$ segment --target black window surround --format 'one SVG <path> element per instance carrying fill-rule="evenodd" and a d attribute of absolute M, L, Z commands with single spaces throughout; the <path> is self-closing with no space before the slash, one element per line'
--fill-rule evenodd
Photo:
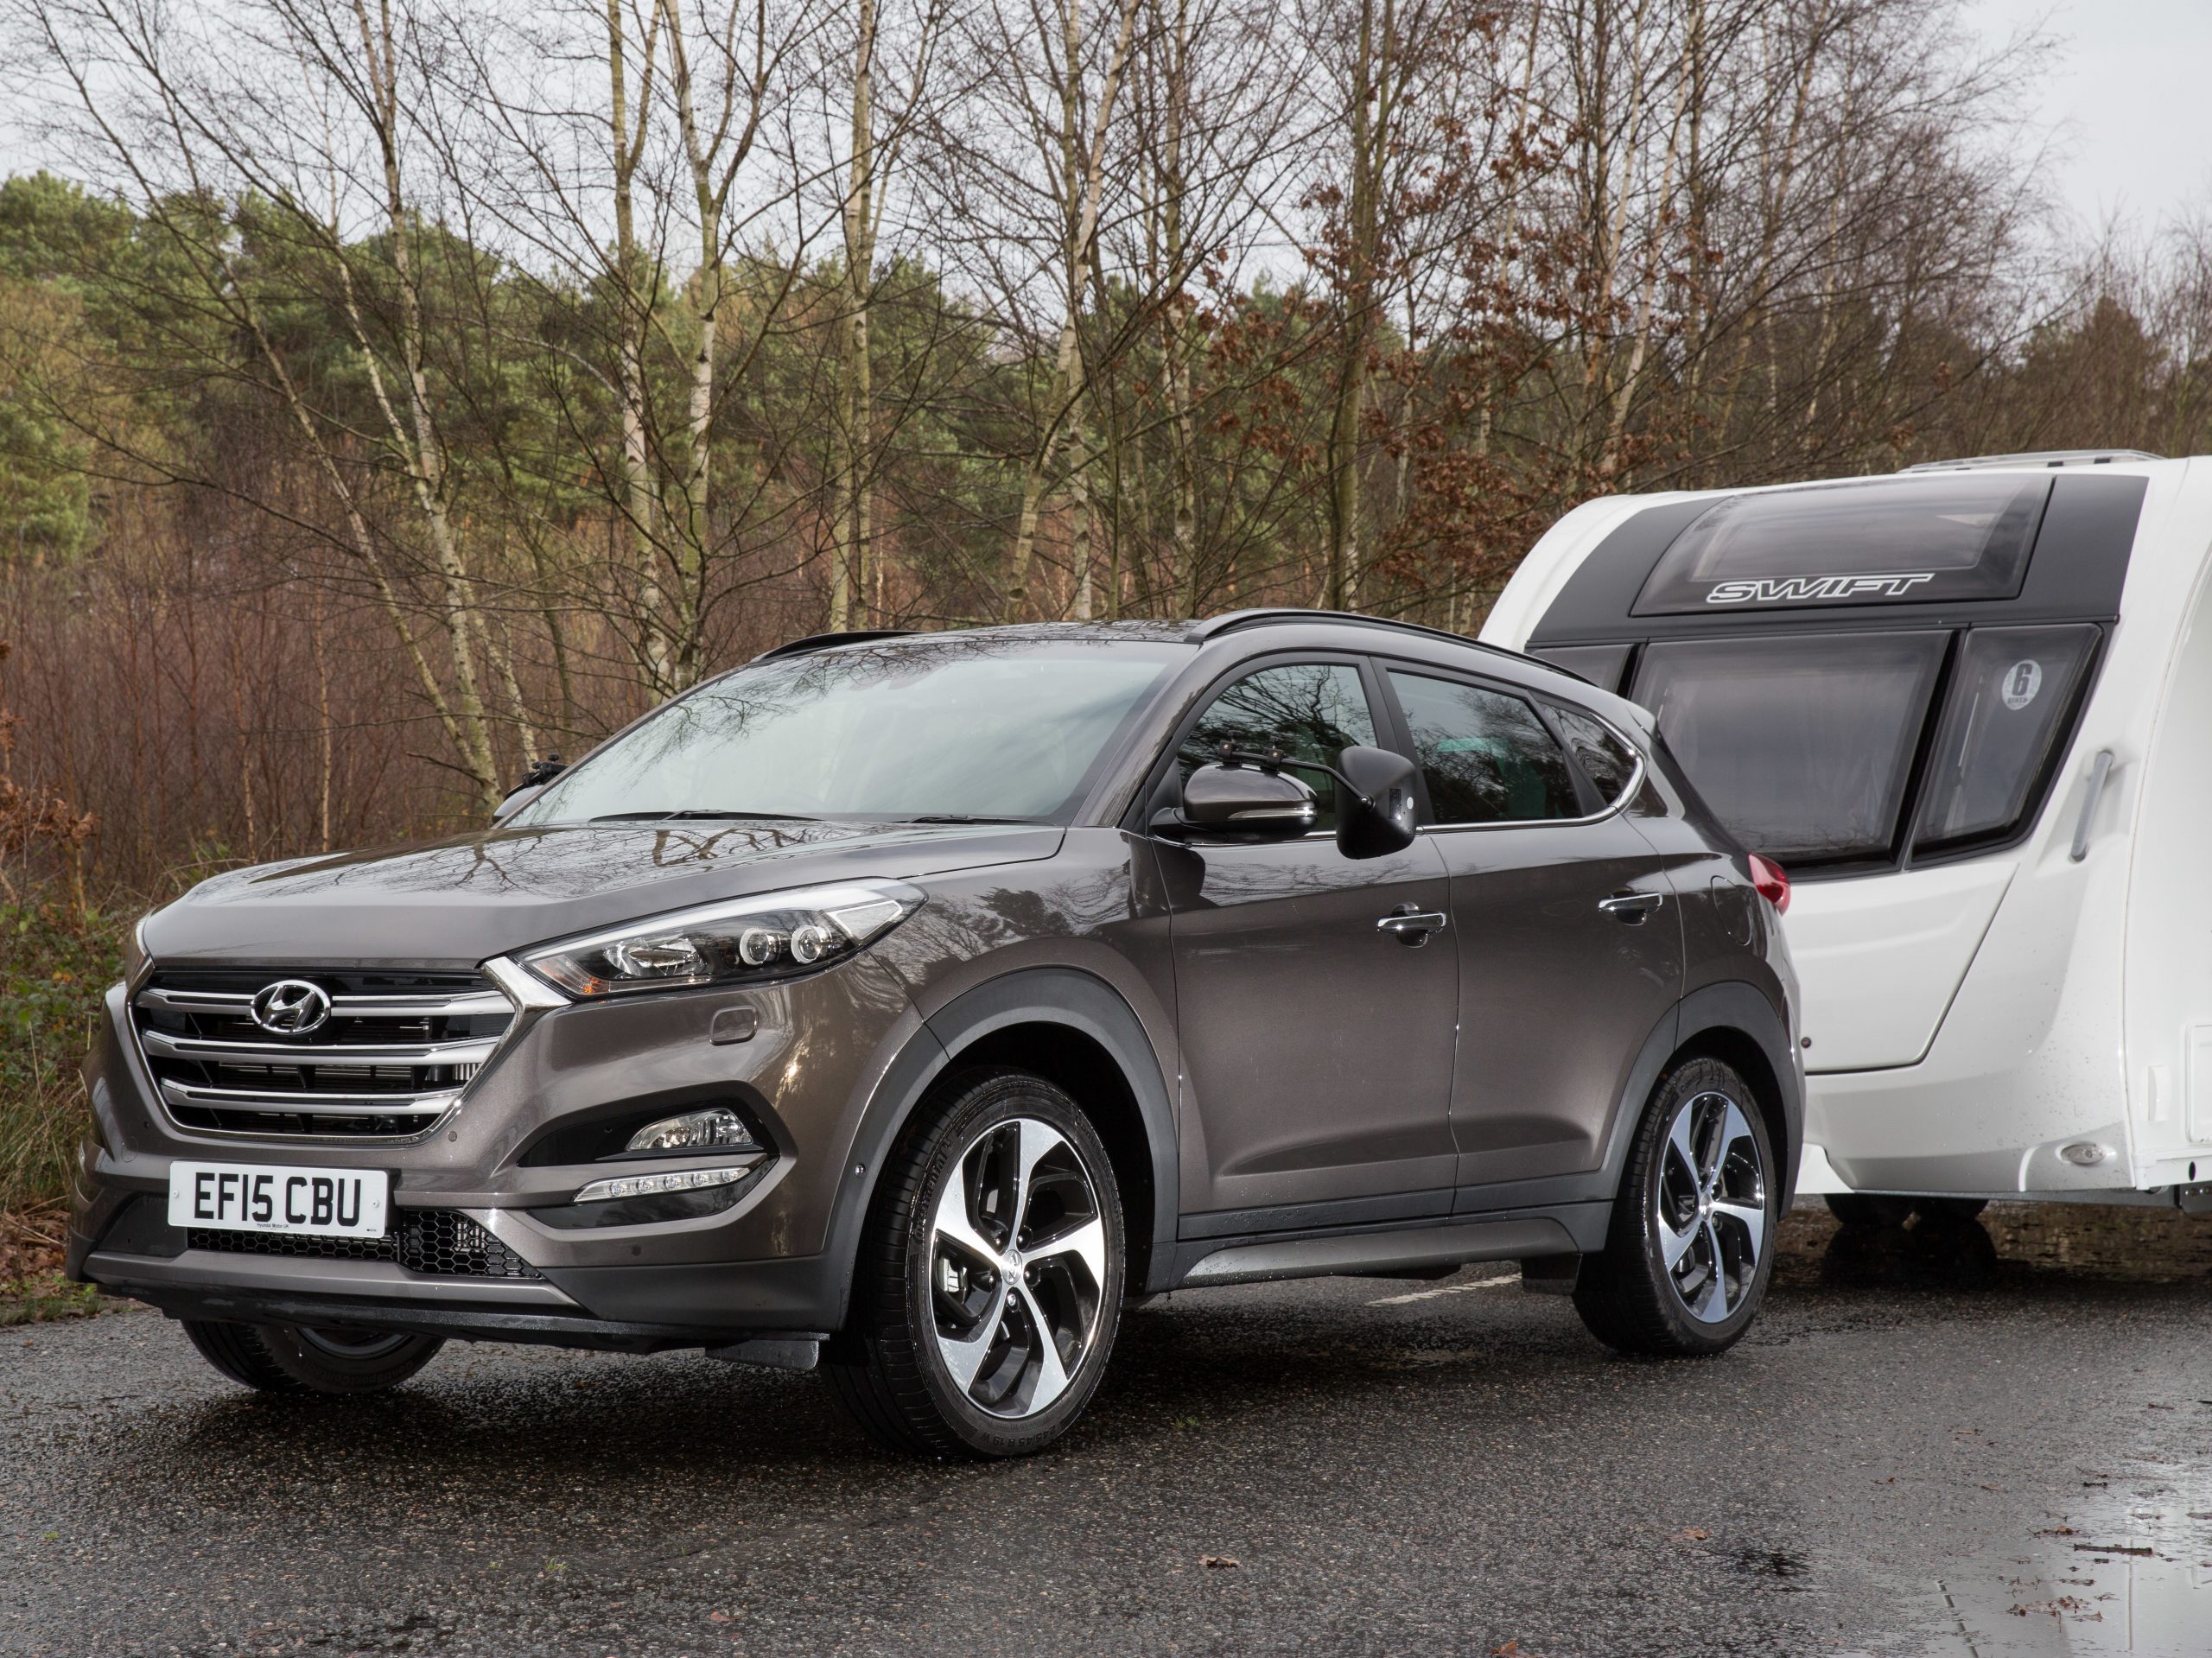
<path fill-rule="evenodd" d="M 1322 648 L 1274 653 L 1237 663 L 1189 694 L 1185 707 L 1119 821 L 1123 829 L 1142 834 L 1152 810 L 1173 803 L 1168 789 L 1178 776 L 1182 749 L 1216 698 L 1232 683 L 1260 670 L 1292 665 L 1347 665 L 1357 668 L 1378 727 L 1377 746 L 1414 761 L 1420 832 L 1488 833 L 1596 823 L 1624 810 L 1637 799 L 1650 772 L 1648 759 L 1632 735 L 1586 705 L 1505 680 L 1495 680 L 1426 658 L 1370 656 Z M 1471 685 L 1531 703 L 1566 752 L 1585 810 L 1578 817 L 1452 824 L 1436 821 L 1408 723 L 1389 679 L 1392 670 Z M 1609 800 L 1590 778 L 1554 715 L 1561 706 L 1599 725 L 1612 734 L 1634 758 L 1633 769 L 1619 791 Z M 1316 829 L 1306 839 L 1332 839 L 1332 831 Z"/>
<path fill-rule="evenodd" d="M 2093 625 L 2030 625 L 2016 629 L 2010 626 L 1952 629 L 1939 671 L 1927 696 L 1917 738 L 1887 849 L 1878 856 L 1805 860 L 1788 865 L 1795 880 L 1847 879 L 1954 863 L 2013 849 L 2029 839 L 2040 823 L 2102 668 L 2108 628 Z M 2056 717 L 2012 820 L 1994 829 L 1963 835 L 1937 835 L 1928 832 L 1940 756 L 1938 744 L 1948 740 L 1971 642 L 1978 636 L 2066 635 L 2081 629 L 2082 655 L 2069 682 L 2052 684 Z M 1647 646 L 1675 641 L 1653 638 L 1632 647 L 1624 677 L 1631 685 L 1641 673 Z M 1795 629 L 1764 637 L 1801 637 Z"/>
<path fill-rule="evenodd" d="M 1646 650 L 1660 642 L 1783 633 L 1838 634 L 1935 628 L 1952 636 L 1929 704 L 1891 846 L 1883 857 L 1800 863 L 1792 871 L 1808 880 L 1838 879 L 1954 862 L 2008 850 L 2026 841 L 2041 818 L 2101 672 L 2111 623 L 2115 623 L 2148 482 L 2139 476 L 2029 473 L 2026 477 L 2050 476 L 2050 493 L 2017 598 L 1940 600 L 1906 607 L 1874 604 L 1791 606 L 1751 612 L 1701 606 L 1700 613 L 1636 618 L 1630 613 L 1663 554 L 1719 498 L 1659 503 L 1628 516 L 1578 567 L 1525 642 L 1529 654 L 1553 660 L 1624 695 L 1636 683 Z M 2094 636 L 2016 821 L 2002 831 L 1911 842 L 1926 811 L 1937 724 L 1948 707 L 1963 642 L 1980 628 L 2095 624 Z"/>

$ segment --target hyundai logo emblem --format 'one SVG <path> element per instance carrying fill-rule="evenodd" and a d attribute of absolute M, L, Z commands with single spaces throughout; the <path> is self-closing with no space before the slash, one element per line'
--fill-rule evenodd
<path fill-rule="evenodd" d="M 265 1031 L 280 1035 L 303 1035 L 318 1028 L 327 1020 L 333 1008 L 330 997 L 322 988 L 309 981 L 287 979 L 266 986 L 254 995 L 250 1010 L 254 1022 Z"/>

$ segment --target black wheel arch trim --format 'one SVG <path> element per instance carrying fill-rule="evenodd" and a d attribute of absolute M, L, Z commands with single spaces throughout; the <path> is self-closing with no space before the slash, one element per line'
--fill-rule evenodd
<path fill-rule="evenodd" d="M 1746 1077 L 1756 1087 L 1764 1080 L 1773 1090 L 1782 1131 L 1776 1150 L 1781 1210 L 1785 1212 L 1794 1199 L 1803 1131 L 1803 1084 L 1788 1026 L 1766 994 L 1747 981 L 1726 981 L 1702 987 L 1681 1001 L 1652 1030 L 1640 1051 L 1614 1114 L 1603 1166 L 1608 1190 L 1617 1191 L 1643 1109 L 1669 1062 L 1679 1052 L 1713 1035 L 1746 1040 L 1755 1047 L 1770 1073 L 1766 1078 Z"/>
<path fill-rule="evenodd" d="M 963 1056 L 997 1032 L 1024 1025 L 1061 1026 L 1096 1044 L 1116 1066 L 1136 1108 L 1149 1158 L 1152 1191 L 1150 1236 L 1131 1238 L 1130 1293 L 1151 1293 L 1173 1270 L 1175 1228 L 1179 1210 L 1179 1144 L 1171 1094 L 1158 1054 L 1133 1007 L 1107 981 L 1078 968 L 1037 967 L 1017 970 L 975 987 L 932 1013 L 885 1070 L 848 1149 L 848 1174 L 833 1211 L 825 1250 L 836 1286 L 836 1324 L 842 1329 L 849 1308 L 852 1272 L 886 1161 L 899 1134 L 937 1081 L 958 1066 Z"/>

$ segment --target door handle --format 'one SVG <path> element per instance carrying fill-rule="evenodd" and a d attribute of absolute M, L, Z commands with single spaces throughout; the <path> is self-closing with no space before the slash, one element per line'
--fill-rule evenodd
<path fill-rule="evenodd" d="M 1626 892 L 1614 894 L 1600 900 L 1598 906 L 1601 911 L 1626 924 L 1640 926 L 1651 913 L 1656 912 L 1664 903 L 1664 894 L 1650 892 Z"/>
<path fill-rule="evenodd" d="M 1449 923 L 1444 912 L 1415 911 L 1410 905 L 1402 907 L 1380 918 L 1376 922 L 1376 931 L 1395 936 L 1402 943 L 1415 947 L 1425 943 L 1431 933 L 1444 931 Z"/>
<path fill-rule="evenodd" d="M 2112 749 L 2099 751 L 2095 757 L 2069 852 L 2070 861 L 2077 863 L 2086 859 L 2088 852 L 2093 824 L 2098 805 L 2113 766 L 2114 756 Z"/>

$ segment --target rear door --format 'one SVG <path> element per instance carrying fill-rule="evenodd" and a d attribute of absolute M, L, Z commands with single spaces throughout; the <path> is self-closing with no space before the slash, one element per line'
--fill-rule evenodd
<path fill-rule="evenodd" d="M 1451 876 L 1452 928 L 1460 981 L 1460 1037 L 1452 1083 L 1451 1118 L 1463 1190 L 1577 1172 L 1599 1166 L 1611 1114 L 1644 1039 L 1679 995 L 1682 960 L 1681 921 L 1660 856 L 1617 805 L 1635 785 L 1635 751 L 1593 717 L 1495 683 L 1425 665 L 1390 664 L 1384 676 L 1421 774 L 1428 817 L 1422 838 L 1437 848 Z M 1461 1207 L 1481 1206 L 1483 1195 L 1462 1191 Z"/>

